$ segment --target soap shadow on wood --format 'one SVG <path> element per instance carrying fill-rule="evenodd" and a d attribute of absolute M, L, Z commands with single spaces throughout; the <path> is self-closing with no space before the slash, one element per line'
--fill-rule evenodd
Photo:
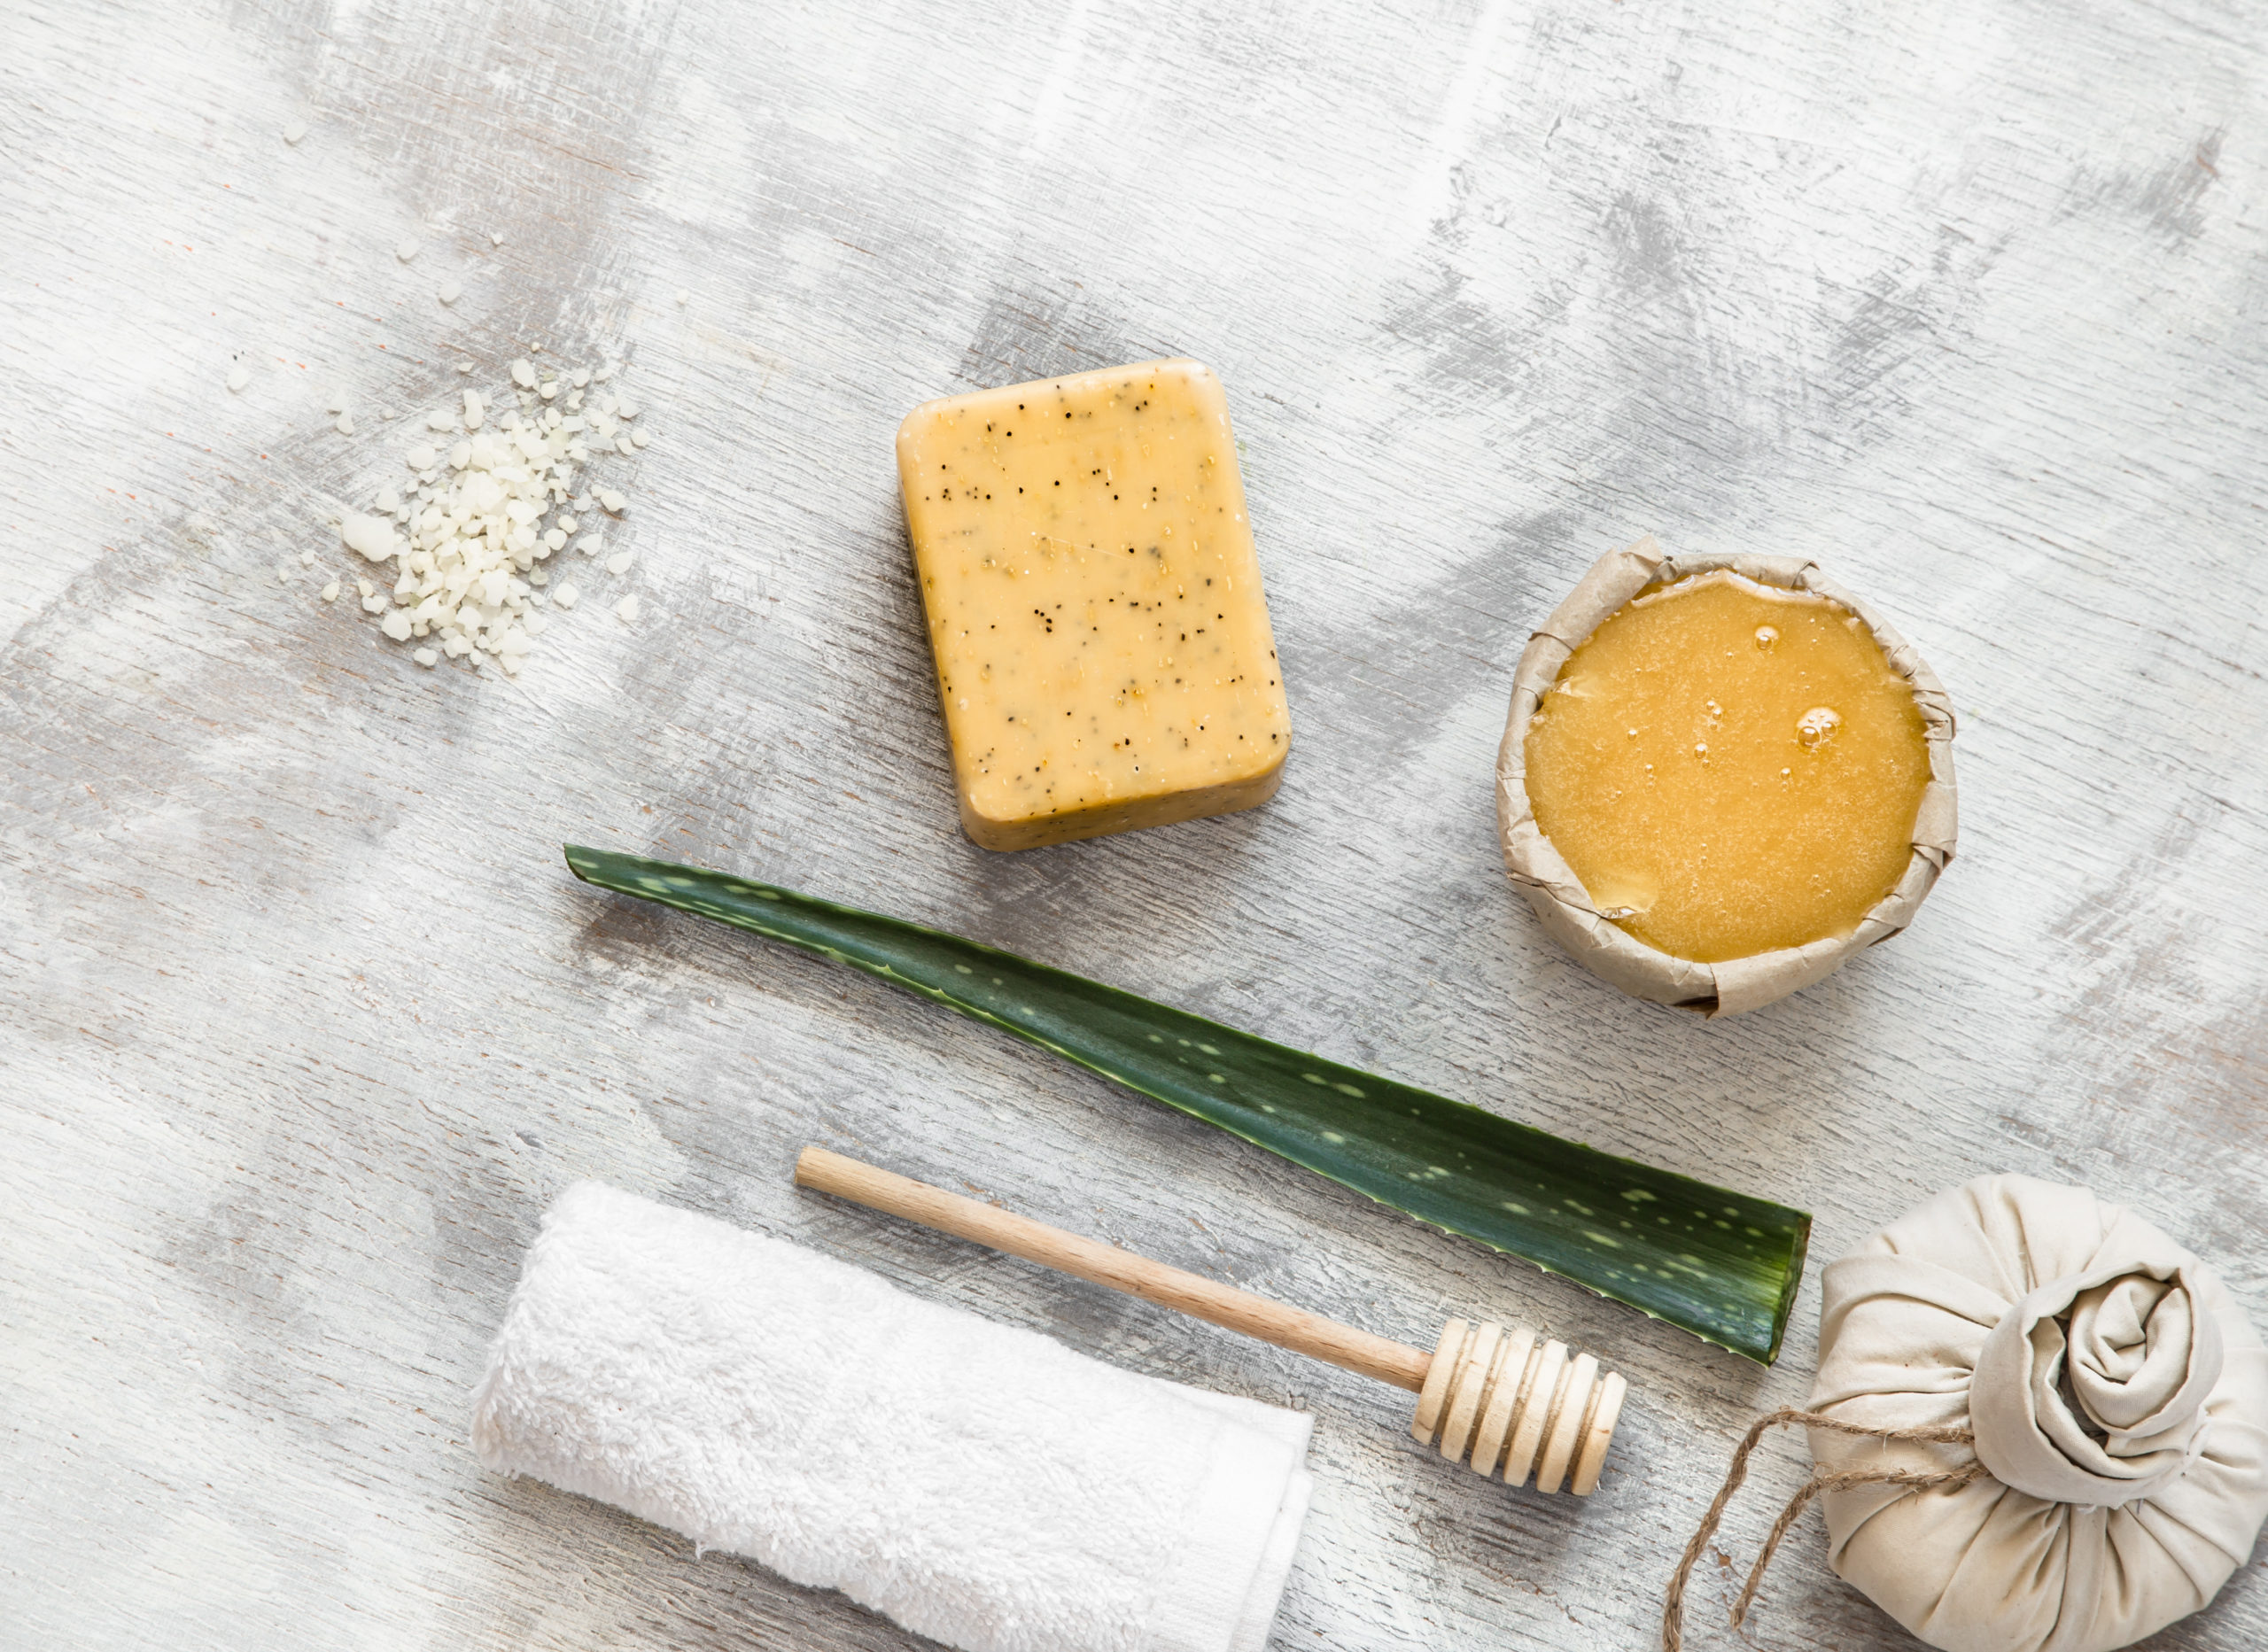
<path fill-rule="evenodd" d="M 1172 346 L 1134 339 L 1132 325 L 1082 281 L 1046 271 L 1018 257 L 994 276 L 955 376 L 973 389 L 987 389 L 1106 368 L 1175 354 Z"/>
<path fill-rule="evenodd" d="M 1113 935 L 1166 940 L 1169 950 L 1196 957 L 1186 919 L 1230 909 L 1231 893 L 1245 885 L 1241 869 L 1269 836 L 1268 803 L 1252 810 L 1081 842 L 1003 853 L 979 849 L 959 831 L 951 756 L 911 540 L 900 512 L 885 532 L 877 523 L 874 540 L 889 543 L 889 604 L 908 689 L 903 700 L 925 775 L 935 774 L 934 803 L 925 809 L 938 860 L 969 904 L 963 915 L 929 919 L 970 937 L 1064 967 L 1098 973 L 1138 991 L 1145 986 L 1110 966 L 1115 950 L 1088 954 L 1084 943 Z M 1099 314 L 1077 282 L 1042 277 L 1024 268 L 995 286 L 965 357 L 959 376 L 980 387 L 1101 367 L 1164 352 L 1163 346 L 1130 345 L 1116 322 Z M 1296 786 L 1301 764 L 1295 737 L 1285 785 Z M 1171 890 L 1170 899 L 1145 899 L 1155 890 Z"/>

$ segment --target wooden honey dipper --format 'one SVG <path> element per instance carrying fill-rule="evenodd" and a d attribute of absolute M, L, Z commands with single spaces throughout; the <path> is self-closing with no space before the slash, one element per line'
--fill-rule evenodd
<path fill-rule="evenodd" d="M 1538 1491 L 1587 1496 L 1596 1488 L 1627 1388 L 1623 1377 L 1524 1326 L 1449 1319 L 1433 1353 L 1371 1334 L 813 1146 L 798 1155 L 794 1182 L 1032 1261 L 1418 1393 L 1412 1437 L 1487 1477 L 1501 1469 L 1505 1484 L 1520 1485 L 1533 1470 Z"/>

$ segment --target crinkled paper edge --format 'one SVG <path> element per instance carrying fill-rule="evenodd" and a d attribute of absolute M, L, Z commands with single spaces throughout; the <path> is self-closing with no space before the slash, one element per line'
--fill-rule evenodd
<path fill-rule="evenodd" d="M 1496 772 L 1498 824 L 1507 869 L 1550 933 L 1584 966 L 1635 997 L 1720 1016 L 1744 1013 L 1826 977 L 1854 954 L 1904 930 L 1954 851 L 1957 834 L 1957 796 L 1951 748 L 1955 725 L 1949 697 L 1918 652 L 1867 604 L 1829 580 L 1809 560 L 1757 556 L 1670 555 L 1650 535 L 1596 562 L 1532 637 L 1519 660 Z M 1531 717 L 1569 654 L 1601 624 L 1647 586 L 1727 569 L 1756 582 L 1822 595 L 1850 609 L 1868 626 L 1893 667 L 1911 682 L 1925 723 L 1931 775 L 1917 811 L 1912 857 L 1904 877 L 1849 936 L 1711 965 L 1677 958 L 1635 939 L 1603 917 L 1579 880 L 1534 821 L 1525 784 L 1525 742 Z"/>

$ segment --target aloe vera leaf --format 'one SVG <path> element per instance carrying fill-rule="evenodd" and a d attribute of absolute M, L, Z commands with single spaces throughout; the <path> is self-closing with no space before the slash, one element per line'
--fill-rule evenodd
<path fill-rule="evenodd" d="M 704 869 L 571 845 L 563 850 L 571 870 L 586 882 L 733 925 L 869 973 L 1011 1033 L 1427 1223 L 1510 1253 L 1762 1364 L 1775 1359 L 1801 1274 L 1811 1221 L 1808 1214 L 1588 1148 L 1472 1106 L 1292 1049 L 944 932 Z"/>

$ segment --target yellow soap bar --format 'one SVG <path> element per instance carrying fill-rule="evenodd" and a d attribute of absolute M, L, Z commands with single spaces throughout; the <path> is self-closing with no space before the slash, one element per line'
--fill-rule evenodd
<path fill-rule="evenodd" d="M 1674 956 L 1711 964 L 1850 934 L 1907 872 L 1922 794 L 1930 777 L 1924 723 L 1913 691 L 1859 617 L 1831 600 L 1714 571 L 1643 592 L 1602 623 L 1569 656 L 1532 718 L 1525 746 L 1526 788 L 1537 824 L 1603 911 L 1633 936 Z"/>
<path fill-rule="evenodd" d="M 1250 808 L 1275 793 L 1292 733 L 1222 385 L 1211 370 L 1191 360 L 1165 360 L 932 401 L 906 416 L 896 444 L 903 497 L 938 678 L 964 830 L 989 849 L 1030 848 Z"/>

